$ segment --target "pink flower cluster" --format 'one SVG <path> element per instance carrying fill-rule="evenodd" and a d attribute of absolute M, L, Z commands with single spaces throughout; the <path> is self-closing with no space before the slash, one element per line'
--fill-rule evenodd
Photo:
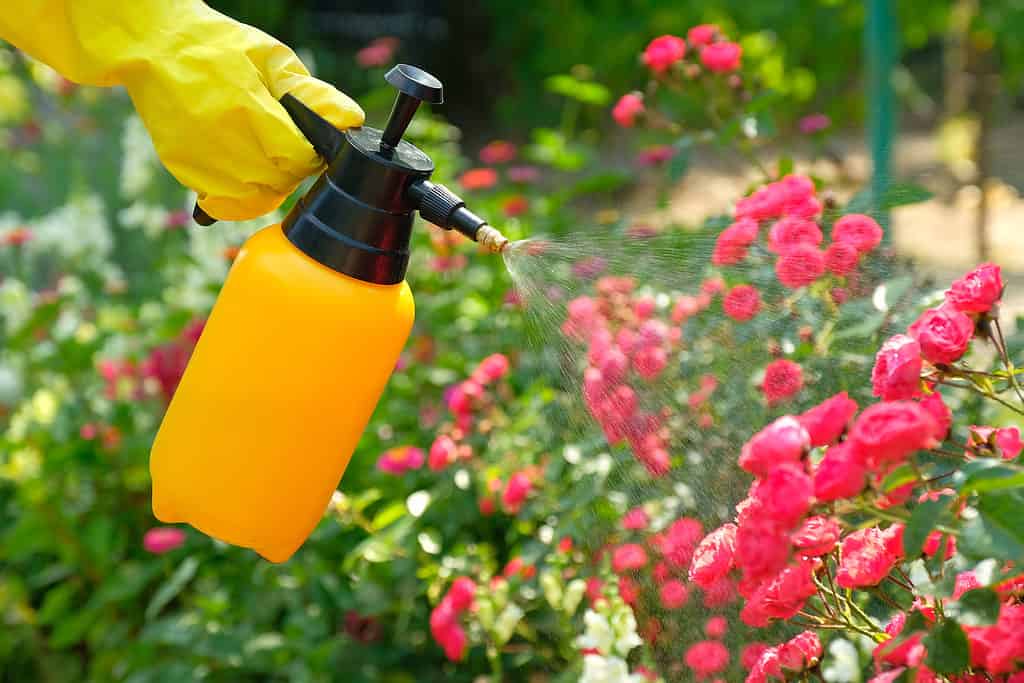
<path fill-rule="evenodd" d="M 430 628 L 433 638 L 443 649 L 447 658 L 453 661 L 460 661 L 465 654 L 468 641 L 465 631 L 459 620 L 461 614 L 473 608 L 477 586 L 469 577 L 460 577 L 455 580 L 442 600 L 431 612 L 430 621 Z"/>
<path fill-rule="evenodd" d="M 765 248 L 776 256 L 776 276 L 785 287 L 794 289 L 812 284 L 828 272 L 838 277 L 846 277 L 854 272 L 861 256 L 873 250 L 880 242 L 883 230 L 868 216 L 852 214 L 840 218 L 833 227 L 831 244 L 822 252 L 821 247 L 824 236 L 817 219 L 822 210 L 813 182 L 806 176 L 791 174 L 778 181 L 765 185 L 736 205 L 735 222 L 719 234 L 712 257 L 712 264 L 718 266 L 733 266 L 745 260 L 749 250 L 759 239 L 761 226 L 770 222 Z M 748 307 L 726 312 L 737 320 L 748 320 L 756 314 L 758 306 L 752 313 L 745 313 Z"/>
<path fill-rule="evenodd" d="M 634 384 L 657 381 L 668 367 L 671 354 L 678 348 L 682 331 L 655 315 L 655 303 L 653 298 L 635 295 L 635 282 L 632 278 L 604 277 L 596 282 L 597 297 L 581 296 L 569 302 L 563 332 L 569 338 L 586 344 L 589 366 L 584 372 L 582 392 L 588 410 L 601 426 L 610 444 L 628 443 L 637 459 L 655 476 L 665 475 L 671 467 L 667 446 L 667 431 L 664 426 L 666 411 L 652 412 L 641 405 Z"/>
<path fill-rule="evenodd" d="M 1003 288 L 999 266 L 984 264 L 956 281 L 946 293 L 946 300 L 941 306 L 927 310 L 909 327 L 906 334 L 898 334 L 889 339 L 878 352 L 872 375 L 873 394 L 885 400 L 913 399 L 923 394 L 921 375 L 925 362 L 940 370 L 962 358 L 967 351 L 975 332 L 976 322 L 998 304 Z"/>
<path fill-rule="evenodd" d="M 152 381 L 165 402 L 169 402 L 178 386 L 205 325 L 205 319 L 198 319 L 188 324 L 175 340 L 153 348 L 142 362 L 137 364 L 131 360 L 104 360 L 99 363 L 99 372 L 105 383 L 105 396 L 109 399 L 114 399 L 128 397 L 134 400 L 140 400 L 147 394 L 146 380 Z"/>
<path fill-rule="evenodd" d="M 420 469 L 425 461 L 425 455 L 422 449 L 411 446 L 400 446 L 386 450 L 379 458 L 376 465 L 379 471 L 398 476 L 412 470 Z"/>
<path fill-rule="evenodd" d="M 693 79 L 704 69 L 715 74 L 731 74 L 741 68 L 742 48 L 736 43 L 726 40 L 717 26 L 709 24 L 694 26 L 689 30 L 685 39 L 674 35 L 663 35 L 652 39 L 643 52 L 641 59 L 655 77 L 663 78 L 682 73 L 689 79 Z M 637 91 L 623 95 L 612 108 L 612 118 L 622 127 L 633 127 L 645 110 L 643 95 Z"/>

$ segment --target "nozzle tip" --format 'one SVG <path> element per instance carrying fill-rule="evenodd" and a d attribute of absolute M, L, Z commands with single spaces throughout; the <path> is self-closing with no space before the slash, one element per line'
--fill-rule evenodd
<path fill-rule="evenodd" d="M 476 237 L 477 242 L 485 247 L 493 253 L 499 253 L 505 250 L 511 242 L 499 231 L 495 228 L 485 223 L 478 229 Z"/>

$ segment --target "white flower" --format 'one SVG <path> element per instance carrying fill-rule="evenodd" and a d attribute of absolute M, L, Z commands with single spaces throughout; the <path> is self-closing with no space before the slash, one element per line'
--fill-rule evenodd
<path fill-rule="evenodd" d="M 23 391 L 23 381 L 20 373 L 17 368 L 12 365 L 4 364 L 0 363 L 0 404 L 12 405 L 20 399 Z"/>
<path fill-rule="evenodd" d="M 611 625 L 615 635 L 614 651 L 624 657 L 636 647 L 642 645 L 642 641 L 637 632 L 637 624 L 632 609 L 621 602 L 611 617 Z"/>
<path fill-rule="evenodd" d="M 829 645 L 828 650 L 831 656 L 828 664 L 824 667 L 822 672 L 824 679 L 830 683 L 861 683 L 861 669 L 857 649 L 851 642 L 841 638 L 832 641 Z"/>
<path fill-rule="evenodd" d="M 33 237 L 25 246 L 34 254 L 46 257 L 58 256 L 67 260 L 76 260 L 86 256 L 92 257 L 98 265 L 102 263 L 113 248 L 113 240 L 106 216 L 104 204 L 98 196 L 88 195 L 73 198 L 65 205 L 34 221 L 30 226 Z"/>
<path fill-rule="evenodd" d="M 576 640 L 576 645 L 581 649 L 595 649 L 602 653 L 611 653 L 615 640 L 615 635 L 609 622 L 604 616 L 592 609 L 588 609 L 584 616 L 585 633 Z"/>
<path fill-rule="evenodd" d="M 629 673 L 627 664 L 623 659 L 616 657 L 603 657 L 599 655 L 589 654 L 584 657 L 583 671 L 579 681 L 583 683 L 640 683 L 643 679 L 642 675 Z"/>
<path fill-rule="evenodd" d="M 128 198 L 133 198 L 141 194 L 153 179 L 154 172 L 159 162 L 157 154 L 147 130 L 140 117 L 133 115 L 126 120 L 122 140 L 122 159 L 120 181 L 121 192 Z"/>
<path fill-rule="evenodd" d="M 519 606 L 514 603 L 510 603 L 498 616 L 495 622 L 494 629 L 495 638 L 499 647 L 508 642 L 517 626 L 524 615 L 524 611 Z"/>
<path fill-rule="evenodd" d="M 18 329 L 29 319 L 33 308 L 31 294 L 25 284 L 14 278 L 9 277 L 0 282 L 0 319 L 4 324 L 8 332 Z"/>
<path fill-rule="evenodd" d="M 562 605 L 563 610 L 567 613 L 571 615 L 575 613 L 586 591 L 586 582 L 582 579 L 571 580 L 565 590 Z"/>
<path fill-rule="evenodd" d="M 563 596 L 562 587 L 558 577 L 554 571 L 546 570 L 539 576 L 539 582 L 546 600 L 553 609 L 558 609 L 562 606 Z"/>

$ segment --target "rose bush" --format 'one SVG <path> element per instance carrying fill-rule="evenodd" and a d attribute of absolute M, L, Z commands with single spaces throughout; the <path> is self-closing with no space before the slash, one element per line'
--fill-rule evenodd
<path fill-rule="evenodd" d="M 997 317 L 1003 286 L 998 267 L 984 264 L 938 294 L 894 261 L 864 194 L 841 206 L 822 183 L 781 160 L 723 216 L 661 230 L 635 225 L 617 209 L 617 191 L 636 171 L 584 170 L 596 155 L 570 128 L 536 130 L 528 146 L 496 141 L 464 160 L 450 126 L 419 116 L 410 132 L 485 216 L 504 216 L 508 235 L 547 234 L 514 250 L 553 278 L 536 286 L 557 319 L 531 347 L 531 291 L 512 291 L 499 263 L 456 235 L 419 226 L 410 277 L 419 308 L 416 329 L 324 521 L 290 563 L 275 566 L 183 527 L 156 527 L 149 508 L 148 446 L 231 260 L 256 224 L 185 228 L 190 202 L 158 169 L 143 130 L 116 94 L 68 87 L 37 65 L 14 58 L 2 62 L 39 101 L 38 111 L 52 111 L 74 136 L 26 117 L 13 122 L 5 139 L 22 178 L 3 176 L 4 190 L 25 204 L 0 218 L 0 559 L 0 606 L 5 622 L 0 661 L 18 680 L 478 680 L 585 681 L 830 679 L 1010 680 L 1021 665 L 1018 564 L 1024 559 L 1020 424 L 1020 335 L 1003 331 Z M 651 80 L 622 104 L 580 71 L 548 83 L 574 109 L 600 106 L 641 138 L 643 163 L 678 181 L 692 145 L 714 140 L 747 156 L 763 141 L 771 98 L 744 69 L 742 53 L 721 29 L 706 25 L 655 40 L 640 57 Z M 63 187 L 32 172 L 88 153 L 95 166 L 79 170 L 62 210 L 42 211 Z M 558 241 L 588 219 L 615 238 L 567 261 Z M 661 253 L 678 256 L 665 277 L 641 279 L 642 265 Z M 123 121 L 120 146 L 95 131 L 95 117 Z"/>

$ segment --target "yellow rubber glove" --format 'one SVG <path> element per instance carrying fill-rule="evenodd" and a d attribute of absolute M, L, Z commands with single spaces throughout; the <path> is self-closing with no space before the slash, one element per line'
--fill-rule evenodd
<path fill-rule="evenodd" d="M 354 101 L 325 82 L 314 78 L 290 49 L 267 34 L 215 12 L 199 0 L 1 0 L 0 37 L 78 83 L 105 86 L 124 85 L 150 133 L 162 162 L 180 182 L 198 192 L 200 208 L 221 221 L 254 218 L 277 208 L 304 178 L 321 170 L 323 163 L 277 100 L 289 92 L 340 129 L 362 125 L 364 113 Z"/>

